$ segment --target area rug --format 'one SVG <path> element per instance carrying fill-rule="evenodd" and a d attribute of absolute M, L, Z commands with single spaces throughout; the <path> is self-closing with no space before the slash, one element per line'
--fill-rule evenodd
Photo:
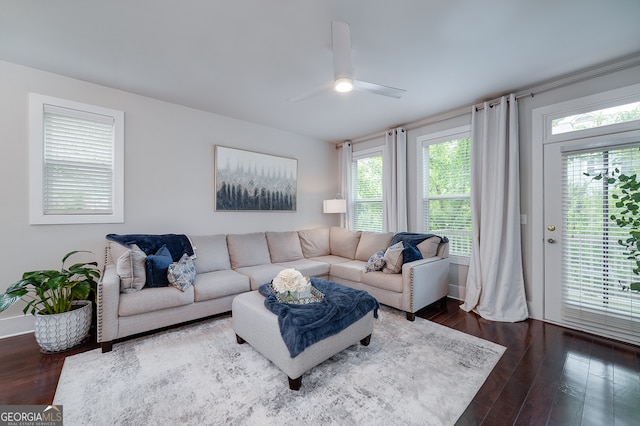
<path fill-rule="evenodd" d="M 300 391 L 289 390 L 287 376 L 247 344 L 237 345 L 230 317 L 218 318 L 115 344 L 112 352 L 102 354 L 99 349 L 66 358 L 53 403 L 63 405 L 64 425 L 308 425 L 453 425 L 464 411 L 504 352 L 504 347 L 419 318 L 410 323 L 399 311 L 383 307 L 375 324 L 370 346 L 354 345 L 304 374 Z"/>

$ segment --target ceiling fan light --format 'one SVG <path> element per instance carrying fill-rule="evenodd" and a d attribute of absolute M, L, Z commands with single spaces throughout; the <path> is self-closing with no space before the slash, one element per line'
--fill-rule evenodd
<path fill-rule="evenodd" d="M 339 78 L 334 81 L 334 89 L 335 91 L 343 93 L 350 92 L 354 89 L 354 84 L 353 79 L 346 77 L 341 77 L 343 78 Z"/>

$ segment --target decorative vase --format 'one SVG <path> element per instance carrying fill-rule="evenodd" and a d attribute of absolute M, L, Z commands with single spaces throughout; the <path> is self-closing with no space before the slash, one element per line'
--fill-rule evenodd
<path fill-rule="evenodd" d="M 88 334 L 91 325 L 92 317 L 92 301 L 84 300 L 72 302 L 79 307 L 67 312 L 56 314 L 36 314 L 34 329 L 36 340 L 40 346 L 43 353 L 50 353 L 63 351 L 80 344 Z"/>
<path fill-rule="evenodd" d="M 281 297 L 283 302 L 287 303 L 291 303 L 297 301 L 299 297 L 298 296 L 298 292 L 292 291 L 288 291 L 285 293 L 283 292 Z"/>

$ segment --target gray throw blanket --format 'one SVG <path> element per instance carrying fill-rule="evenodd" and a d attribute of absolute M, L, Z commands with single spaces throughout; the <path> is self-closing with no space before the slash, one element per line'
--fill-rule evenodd
<path fill-rule="evenodd" d="M 326 338 L 338 333 L 363 317 L 373 309 L 376 319 L 379 302 L 365 291 L 349 288 L 334 282 L 318 278 L 311 278 L 311 284 L 325 296 L 322 302 L 306 304 L 298 304 L 280 303 L 275 294 L 271 292 L 269 283 L 260 286 L 259 291 L 265 298 L 265 307 L 278 316 L 278 321 L 281 334 L 292 358 L 300 354 L 309 346 Z"/>

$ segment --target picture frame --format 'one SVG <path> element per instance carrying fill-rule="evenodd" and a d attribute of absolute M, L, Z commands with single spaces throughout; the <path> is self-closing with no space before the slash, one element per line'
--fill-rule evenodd
<path fill-rule="evenodd" d="M 297 208 L 297 159 L 261 153 L 218 145 L 214 145 L 214 153 L 215 175 L 214 180 L 215 202 L 214 211 L 276 211 L 295 212 Z"/>

